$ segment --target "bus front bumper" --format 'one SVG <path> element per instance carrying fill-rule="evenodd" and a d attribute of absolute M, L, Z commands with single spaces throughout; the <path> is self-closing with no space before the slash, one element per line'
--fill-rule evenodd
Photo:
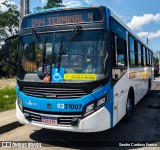
<path fill-rule="evenodd" d="M 16 115 L 19 122 L 23 124 L 33 125 L 42 128 L 51 129 L 64 131 L 79 132 L 97 132 L 105 130 L 110 128 L 111 120 L 110 114 L 108 110 L 104 107 L 103 107 L 97 111 L 90 115 L 85 118 L 79 120 L 78 124 L 75 126 L 67 125 L 69 126 L 63 125 L 56 124 L 58 125 L 43 124 L 42 122 L 38 122 L 28 121 L 25 116 L 22 112 L 18 106 L 17 101 L 16 104 Z"/>

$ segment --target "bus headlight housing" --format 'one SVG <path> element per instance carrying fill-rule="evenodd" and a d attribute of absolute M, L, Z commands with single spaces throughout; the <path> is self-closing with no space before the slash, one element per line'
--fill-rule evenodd
<path fill-rule="evenodd" d="M 85 115 L 92 113 L 94 110 L 94 103 L 87 105 L 85 112 Z"/>
<path fill-rule="evenodd" d="M 105 97 L 103 98 L 99 100 L 98 99 L 97 106 L 98 107 L 102 105 L 106 102 L 106 98 Z"/>
<path fill-rule="evenodd" d="M 99 109 L 105 105 L 108 100 L 108 93 L 106 96 L 89 104 L 85 107 L 84 116 L 85 117 L 91 114 Z"/>
<path fill-rule="evenodd" d="M 17 100 L 17 103 L 21 111 L 23 111 L 23 103 L 19 97 Z"/>

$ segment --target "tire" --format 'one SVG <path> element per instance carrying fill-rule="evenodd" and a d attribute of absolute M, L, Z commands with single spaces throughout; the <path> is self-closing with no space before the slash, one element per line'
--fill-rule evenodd
<path fill-rule="evenodd" d="M 124 116 L 125 121 L 129 121 L 131 117 L 133 109 L 134 104 L 133 101 L 133 94 L 129 91 L 127 99 L 126 108 L 126 113 L 125 118 Z"/>
<path fill-rule="evenodd" d="M 151 94 L 151 80 L 149 78 L 148 83 L 147 94 L 145 95 L 150 96 Z"/>

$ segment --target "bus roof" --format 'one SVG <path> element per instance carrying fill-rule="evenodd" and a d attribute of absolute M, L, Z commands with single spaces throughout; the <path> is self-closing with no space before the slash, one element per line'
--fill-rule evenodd
<path fill-rule="evenodd" d="M 32 14 L 42 13 L 45 12 L 52 11 L 65 10 L 75 9 L 88 8 L 96 7 L 96 8 L 101 6 L 93 6 L 85 4 L 84 5 L 74 6 L 58 7 L 52 8 L 36 11 L 31 13 Z"/>

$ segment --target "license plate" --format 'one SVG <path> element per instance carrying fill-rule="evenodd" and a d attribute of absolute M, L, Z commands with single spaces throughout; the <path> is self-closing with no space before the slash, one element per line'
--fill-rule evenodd
<path fill-rule="evenodd" d="M 57 118 L 45 117 L 41 117 L 41 119 L 42 123 L 56 125 L 57 123 Z"/>

